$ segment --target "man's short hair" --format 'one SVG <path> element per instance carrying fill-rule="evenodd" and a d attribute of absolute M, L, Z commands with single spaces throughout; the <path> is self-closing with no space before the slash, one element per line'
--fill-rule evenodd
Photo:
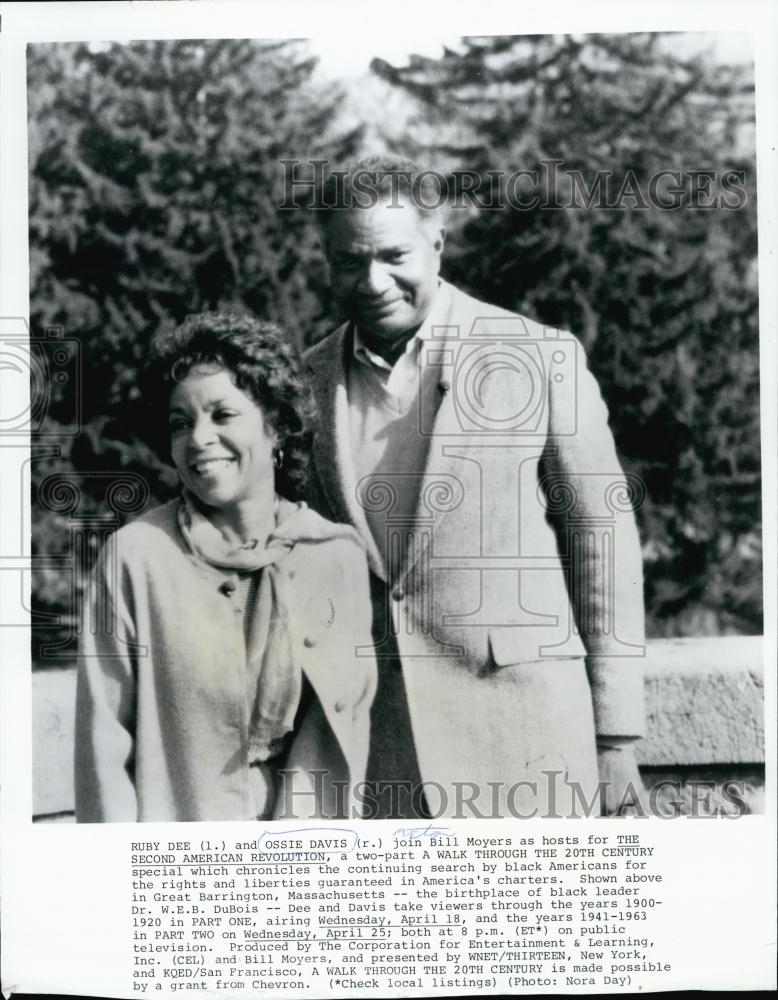
<path fill-rule="evenodd" d="M 381 155 L 362 159 L 331 170 L 318 189 L 314 204 L 317 221 L 324 229 L 335 212 L 372 207 L 379 203 L 394 205 L 412 203 L 422 218 L 433 218 L 444 206 L 448 197 L 448 185 L 445 175 L 433 170 L 423 168 L 412 160 L 399 156 Z"/>

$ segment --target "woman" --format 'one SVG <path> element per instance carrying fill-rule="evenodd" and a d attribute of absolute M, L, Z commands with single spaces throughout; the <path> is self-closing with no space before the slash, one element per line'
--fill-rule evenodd
<path fill-rule="evenodd" d="M 181 480 L 181 497 L 148 512 L 115 534 L 98 559 L 92 584 L 77 689 L 76 746 L 76 811 L 78 821 L 230 820 L 354 816 L 352 789 L 364 776 L 368 747 L 370 708 L 376 685 L 366 558 L 352 528 L 328 522 L 295 500 L 304 479 L 312 404 L 294 350 L 275 326 L 242 316 L 203 313 L 154 343 L 144 379 L 144 396 L 156 427 L 168 427 L 169 454 Z"/>

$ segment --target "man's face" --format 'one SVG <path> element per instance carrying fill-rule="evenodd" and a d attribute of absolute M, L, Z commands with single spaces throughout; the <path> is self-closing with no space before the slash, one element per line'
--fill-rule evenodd
<path fill-rule="evenodd" d="M 334 295 L 347 316 L 357 324 L 361 334 L 383 342 L 396 342 L 417 329 L 430 311 L 436 293 L 445 230 L 431 218 L 424 218 L 411 203 L 401 200 L 394 208 L 383 201 L 369 208 L 356 208 L 346 211 L 335 211 L 328 222 L 325 237 Z"/>

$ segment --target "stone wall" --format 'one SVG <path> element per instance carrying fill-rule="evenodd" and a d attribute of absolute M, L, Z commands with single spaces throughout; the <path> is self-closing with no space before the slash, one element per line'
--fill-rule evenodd
<path fill-rule="evenodd" d="M 706 795 L 701 783 L 711 786 L 710 805 L 731 805 L 724 785 L 731 780 L 743 783 L 745 801 L 751 811 L 761 812 L 764 787 L 763 641 L 761 637 L 727 637 L 719 638 L 659 640 L 649 644 L 645 666 L 648 735 L 638 744 L 638 756 L 646 788 L 657 786 L 657 796 L 669 815 L 674 807 L 686 813 L 692 810 L 692 798 Z M 75 669 L 38 670 L 33 673 L 33 763 L 35 820 L 45 821 L 72 821 L 74 800 L 72 767 L 74 724 Z"/>

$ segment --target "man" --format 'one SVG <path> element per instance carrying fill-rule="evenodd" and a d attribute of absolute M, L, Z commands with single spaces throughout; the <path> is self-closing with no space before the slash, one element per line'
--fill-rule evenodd
<path fill-rule="evenodd" d="M 321 189 L 318 210 L 334 296 L 349 320 L 306 355 L 321 414 L 311 473 L 311 503 L 328 518 L 354 524 L 365 542 L 370 565 L 379 686 L 373 709 L 369 778 L 378 816 L 581 815 L 597 802 L 597 777 L 604 783 L 603 808 L 611 813 L 641 786 L 632 746 L 643 727 L 641 658 L 643 637 L 641 558 L 628 484 L 620 469 L 601 396 L 575 338 L 467 296 L 438 277 L 446 233 L 434 180 L 408 161 L 372 158 L 331 177 Z"/>

